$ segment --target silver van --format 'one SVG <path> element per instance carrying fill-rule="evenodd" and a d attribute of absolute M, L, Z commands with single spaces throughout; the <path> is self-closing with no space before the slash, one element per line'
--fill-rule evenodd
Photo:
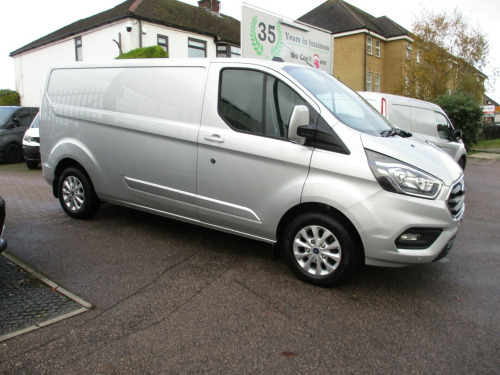
<path fill-rule="evenodd" d="M 455 161 L 439 150 L 393 126 L 353 91 L 320 70 L 292 64 L 242 59 L 148 59 L 74 64 L 54 67 L 48 71 L 43 89 L 40 123 L 41 153 L 43 174 L 68 216 L 83 220 L 97 212 L 101 200 L 274 244 L 300 278 L 316 285 L 331 285 L 346 277 L 360 264 L 397 267 L 434 261 L 446 255 L 452 246 L 465 210 L 463 172 Z"/>
<path fill-rule="evenodd" d="M 433 103 L 401 96 L 382 93 L 370 92 L 357 92 L 394 125 L 403 129 L 413 132 L 415 136 L 427 141 L 440 148 L 454 158 L 461 167 L 465 169 L 467 158 L 466 150 L 463 142 L 461 139 L 462 133 L 459 129 L 455 129 L 443 109 L 437 105 Z"/>

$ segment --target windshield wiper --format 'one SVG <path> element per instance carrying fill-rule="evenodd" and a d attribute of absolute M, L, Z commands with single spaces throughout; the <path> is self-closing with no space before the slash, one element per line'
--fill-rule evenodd
<path fill-rule="evenodd" d="M 391 128 L 393 129 L 388 129 L 381 132 L 380 133 L 381 136 L 384 137 L 392 137 L 397 135 L 404 138 L 413 136 L 412 135 L 412 133 L 408 131 L 404 130 L 400 128 Z"/>

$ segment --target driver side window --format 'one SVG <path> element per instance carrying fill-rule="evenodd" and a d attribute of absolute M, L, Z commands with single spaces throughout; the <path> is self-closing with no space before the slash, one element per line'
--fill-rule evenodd
<path fill-rule="evenodd" d="M 448 139 L 450 138 L 452 133 L 453 133 L 453 128 L 445 116 L 440 113 L 436 112 L 435 111 L 436 124 L 438 133 L 440 138 L 444 139 Z"/>
<path fill-rule="evenodd" d="M 22 110 L 18 110 L 14 117 L 18 118 L 19 120 L 19 126 L 23 127 L 27 127 L 30 125 L 31 119 L 29 110 L 25 109 L 20 109 Z"/>
<path fill-rule="evenodd" d="M 243 132 L 275 138 L 287 139 L 290 118 L 295 105 L 306 105 L 305 101 L 289 87 L 274 77 L 264 73 L 245 69 L 224 69 L 221 74 L 221 78 L 219 98 L 219 114 L 233 130 Z"/>

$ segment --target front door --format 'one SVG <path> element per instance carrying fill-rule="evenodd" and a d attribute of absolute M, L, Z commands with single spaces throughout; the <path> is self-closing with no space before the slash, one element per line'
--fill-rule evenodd
<path fill-rule="evenodd" d="M 452 139 L 451 138 L 454 131 L 453 127 L 446 117 L 442 114 L 438 112 L 435 112 L 437 130 L 439 137 L 436 142 L 437 145 L 450 155 L 456 160 L 457 160 L 461 150 L 464 147 L 462 142 L 458 142 Z"/>
<path fill-rule="evenodd" d="M 271 242 L 275 240 L 276 227 L 281 217 L 287 210 L 300 202 L 302 189 L 308 173 L 312 151 L 311 147 L 299 145 L 288 140 L 288 125 L 291 113 L 296 104 L 307 104 L 302 97 L 288 85 L 273 75 L 266 72 L 244 68 L 231 68 L 221 69 L 218 64 L 212 64 L 211 68 L 220 72 L 210 72 L 211 82 L 207 82 L 207 92 L 219 92 L 218 98 L 207 98 L 204 105 L 204 112 L 198 140 L 198 151 L 197 192 L 199 217 L 202 222 L 218 228 L 242 233 Z"/>

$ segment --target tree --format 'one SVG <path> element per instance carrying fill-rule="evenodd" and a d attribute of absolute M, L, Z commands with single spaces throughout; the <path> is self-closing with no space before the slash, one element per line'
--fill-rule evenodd
<path fill-rule="evenodd" d="M 19 106 L 20 104 L 20 95 L 16 92 L 9 89 L 0 89 L 0 106 Z"/>
<path fill-rule="evenodd" d="M 488 78 L 480 71 L 486 66 L 489 49 L 488 40 L 479 27 L 471 27 L 460 11 L 456 9 L 451 13 L 443 12 L 435 14 L 425 10 L 420 17 L 413 24 L 414 42 L 411 47 L 413 56 L 408 62 L 406 71 L 408 79 L 401 91 L 410 96 L 426 100 L 430 100 L 452 91 L 460 91 L 472 94 L 479 103 L 484 93 L 484 79 Z"/>
<path fill-rule="evenodd" d="M 462 138 L 467 150 L 470 150 L 474 145 L 478 143 L 478 135 L 481 129 L 482 110 L 473 95 L 459 91 L 455 91 L 450 94 L 439 95 L 434 101 L 437 104 L 445 111 L 456 128 L 461 129 L 463 135 Z"/>
<path fill-rule="evenodd" d="M 167 58 L 168 56 L 167 52 L 163 48 L 159 46 L 152 46 L 150 47 L 138 48 L 126 53 L 124 53 L 118 56 L 117 59 L 126 59 L 147 58 Z"/>

